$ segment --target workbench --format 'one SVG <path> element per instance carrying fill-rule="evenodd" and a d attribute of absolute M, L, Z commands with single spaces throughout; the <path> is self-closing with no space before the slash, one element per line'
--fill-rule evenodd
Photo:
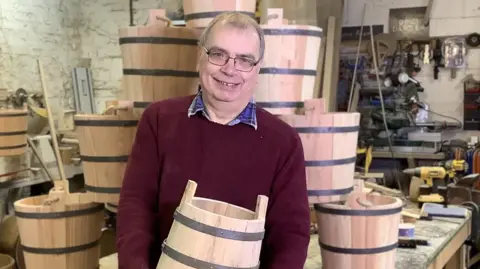
<path fill-rule="evenodd" d="M 401 248 L 397 249 L 397 254 L 396 269 L 443 269 L 443 266 L 447 265 L 446 269 L 457 269 L 464 268 L 462 261 L 461 256 L 465 256 L 465 247 L 462 247 L 464 242 L 470 235 L 471 217 L 463 219 L 453 218 L 435 218 L 431 221 L 417 221 L 416 225 L 415 234 L 416 238 L 422 239 L 426 239 L 430 242 L 431 246 L 419 246 L 415 249 L 407 249 Z M 321 269 L 322 267 L 320 251 L 317 239 L 317 235 L 312 235 L 311 237 L 307 260 L 304 269 Z M 116 254 L 111 255 L 100 259 L 100 269 L 118 269 L 117 258 Z"/>

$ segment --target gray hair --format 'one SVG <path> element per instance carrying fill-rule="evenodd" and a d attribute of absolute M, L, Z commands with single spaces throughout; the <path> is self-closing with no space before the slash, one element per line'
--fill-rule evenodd
<path fill-rule="evenodd" d="M 257 60 L 259 61 L 263 58 L 265 49 L 265 40 L 264 33 L 262 29 L 256 20 L 245 14 L 238 12 L 224 12 L 213 19 L 204 30 L 199 40 L 199 46 L 205 46 L 212 29 L 217 23 L 221 22 L 227 25 L 237 28 L 242 29 L 246 29 L 249 27 L 253 27 L 256 31 L 259 37 L 260 45 L 260 58 Z"/>

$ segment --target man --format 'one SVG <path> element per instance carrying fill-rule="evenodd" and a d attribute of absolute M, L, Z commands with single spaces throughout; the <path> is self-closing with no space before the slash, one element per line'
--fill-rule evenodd
<path fill-rule="evenodd" d="M 161 253 L 161 245 L 167 236 L 173 221 L 174 210 L 178 207 L 188 180 L 198 182 L 196 196 L 219 200 L 255 211 L 257 195 L 265 195 L 269 197 L 260 265 L 260 269 L 303 269 L 309 242 L 309 217 L 303 149 L 298 134 L 288 125 L 263 109 L 256 107 L 253 96 L 265 47 L 263 32 L 254 20 L 240 13 L 224 13 L 215 19 L 205 31 L 199 42 L 201 49 L 199 68 L 201 89 L 197 95 L 164 100 L 150 105 L 144 112 L 141 118 L 122 187 L 117 218 L 117 248 L 120 269 L 155 269 Z"/>

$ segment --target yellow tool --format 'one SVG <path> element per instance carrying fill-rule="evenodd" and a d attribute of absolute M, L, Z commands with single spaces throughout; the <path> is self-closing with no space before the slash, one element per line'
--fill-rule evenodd
<path fill-rule="evenodd" d="M 402 172 L 405 174 L 409 176 L 415 176 L 420 178 L 426 181 L 426 183 L 430 186 L 434 186 L 433 181 L 434 180 L 439 179 L 444 180 L 447 174 L 447 173 L 446 169 L 442 167 L 432 166 L 433 167 L 427 166 L 423 167 L 421 167 L 406 169 Z"/>
<path fill-rule="evenodd" d="M 425 181 L 427 185 L 417 186 L 420 190 L 410 190 L 410 193 L 420 193 L 417 201 L 421 204 L 426 202 L 435 203 L 445 203 L 445 197 L 442 197 L 447 193 L 438 194 L 434 182 L 434 180 L 445 180 L 448 176 L 446 169 L 442 167 L 436 166 L 427 166 L 425 167 L 420 167 L 408 169 L 404 170 L 403 173 L 409 176 L 414 176 L 419 178 Z"/>
<path fill-rule="evenodd" d="M 464 160 L 450 160 L 445 162 L 442 166 L 446 169 L 449 177 L 453 179 L 457 176 L 462 176 L 466 174 L 468 170 L 468 163 Z"/>

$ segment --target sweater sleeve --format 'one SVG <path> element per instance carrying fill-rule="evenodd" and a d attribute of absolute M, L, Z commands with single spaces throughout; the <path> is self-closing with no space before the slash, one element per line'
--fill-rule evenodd
<path fill-rule="evenodd" d="M 295 134 L 294 139 L 289 152 L 284 152 L 283 161 L 274 181 L 269 198 L 269 206 L 267 210 L 266 225 L 266 233 L 263 244 L 261 263 L 260 269 L 303 269 L 307 256 L 308 247 L 310 239 L 310 217 L 307 193 L 305 163 L 303 148 L 299 135 Z"/>
<path fill-rule="evenodd" d="M 139 122 L 135 139 L 128 162 L 121 190 L 117 216 L 117 239 L 116 243 L 118 254 L 119 269 L 151 269 L 151 265 L 157 263 L 159 257 L 154 257 L 152 250 L 156 248 L 155 235 L 155 227 L 157 211 L 158 183 L 160 172 L 160 165 L 161 161 L 158 153 L 157 128 L 157 113 L 153 108 L 149 107 L 144 112 Z"/>

